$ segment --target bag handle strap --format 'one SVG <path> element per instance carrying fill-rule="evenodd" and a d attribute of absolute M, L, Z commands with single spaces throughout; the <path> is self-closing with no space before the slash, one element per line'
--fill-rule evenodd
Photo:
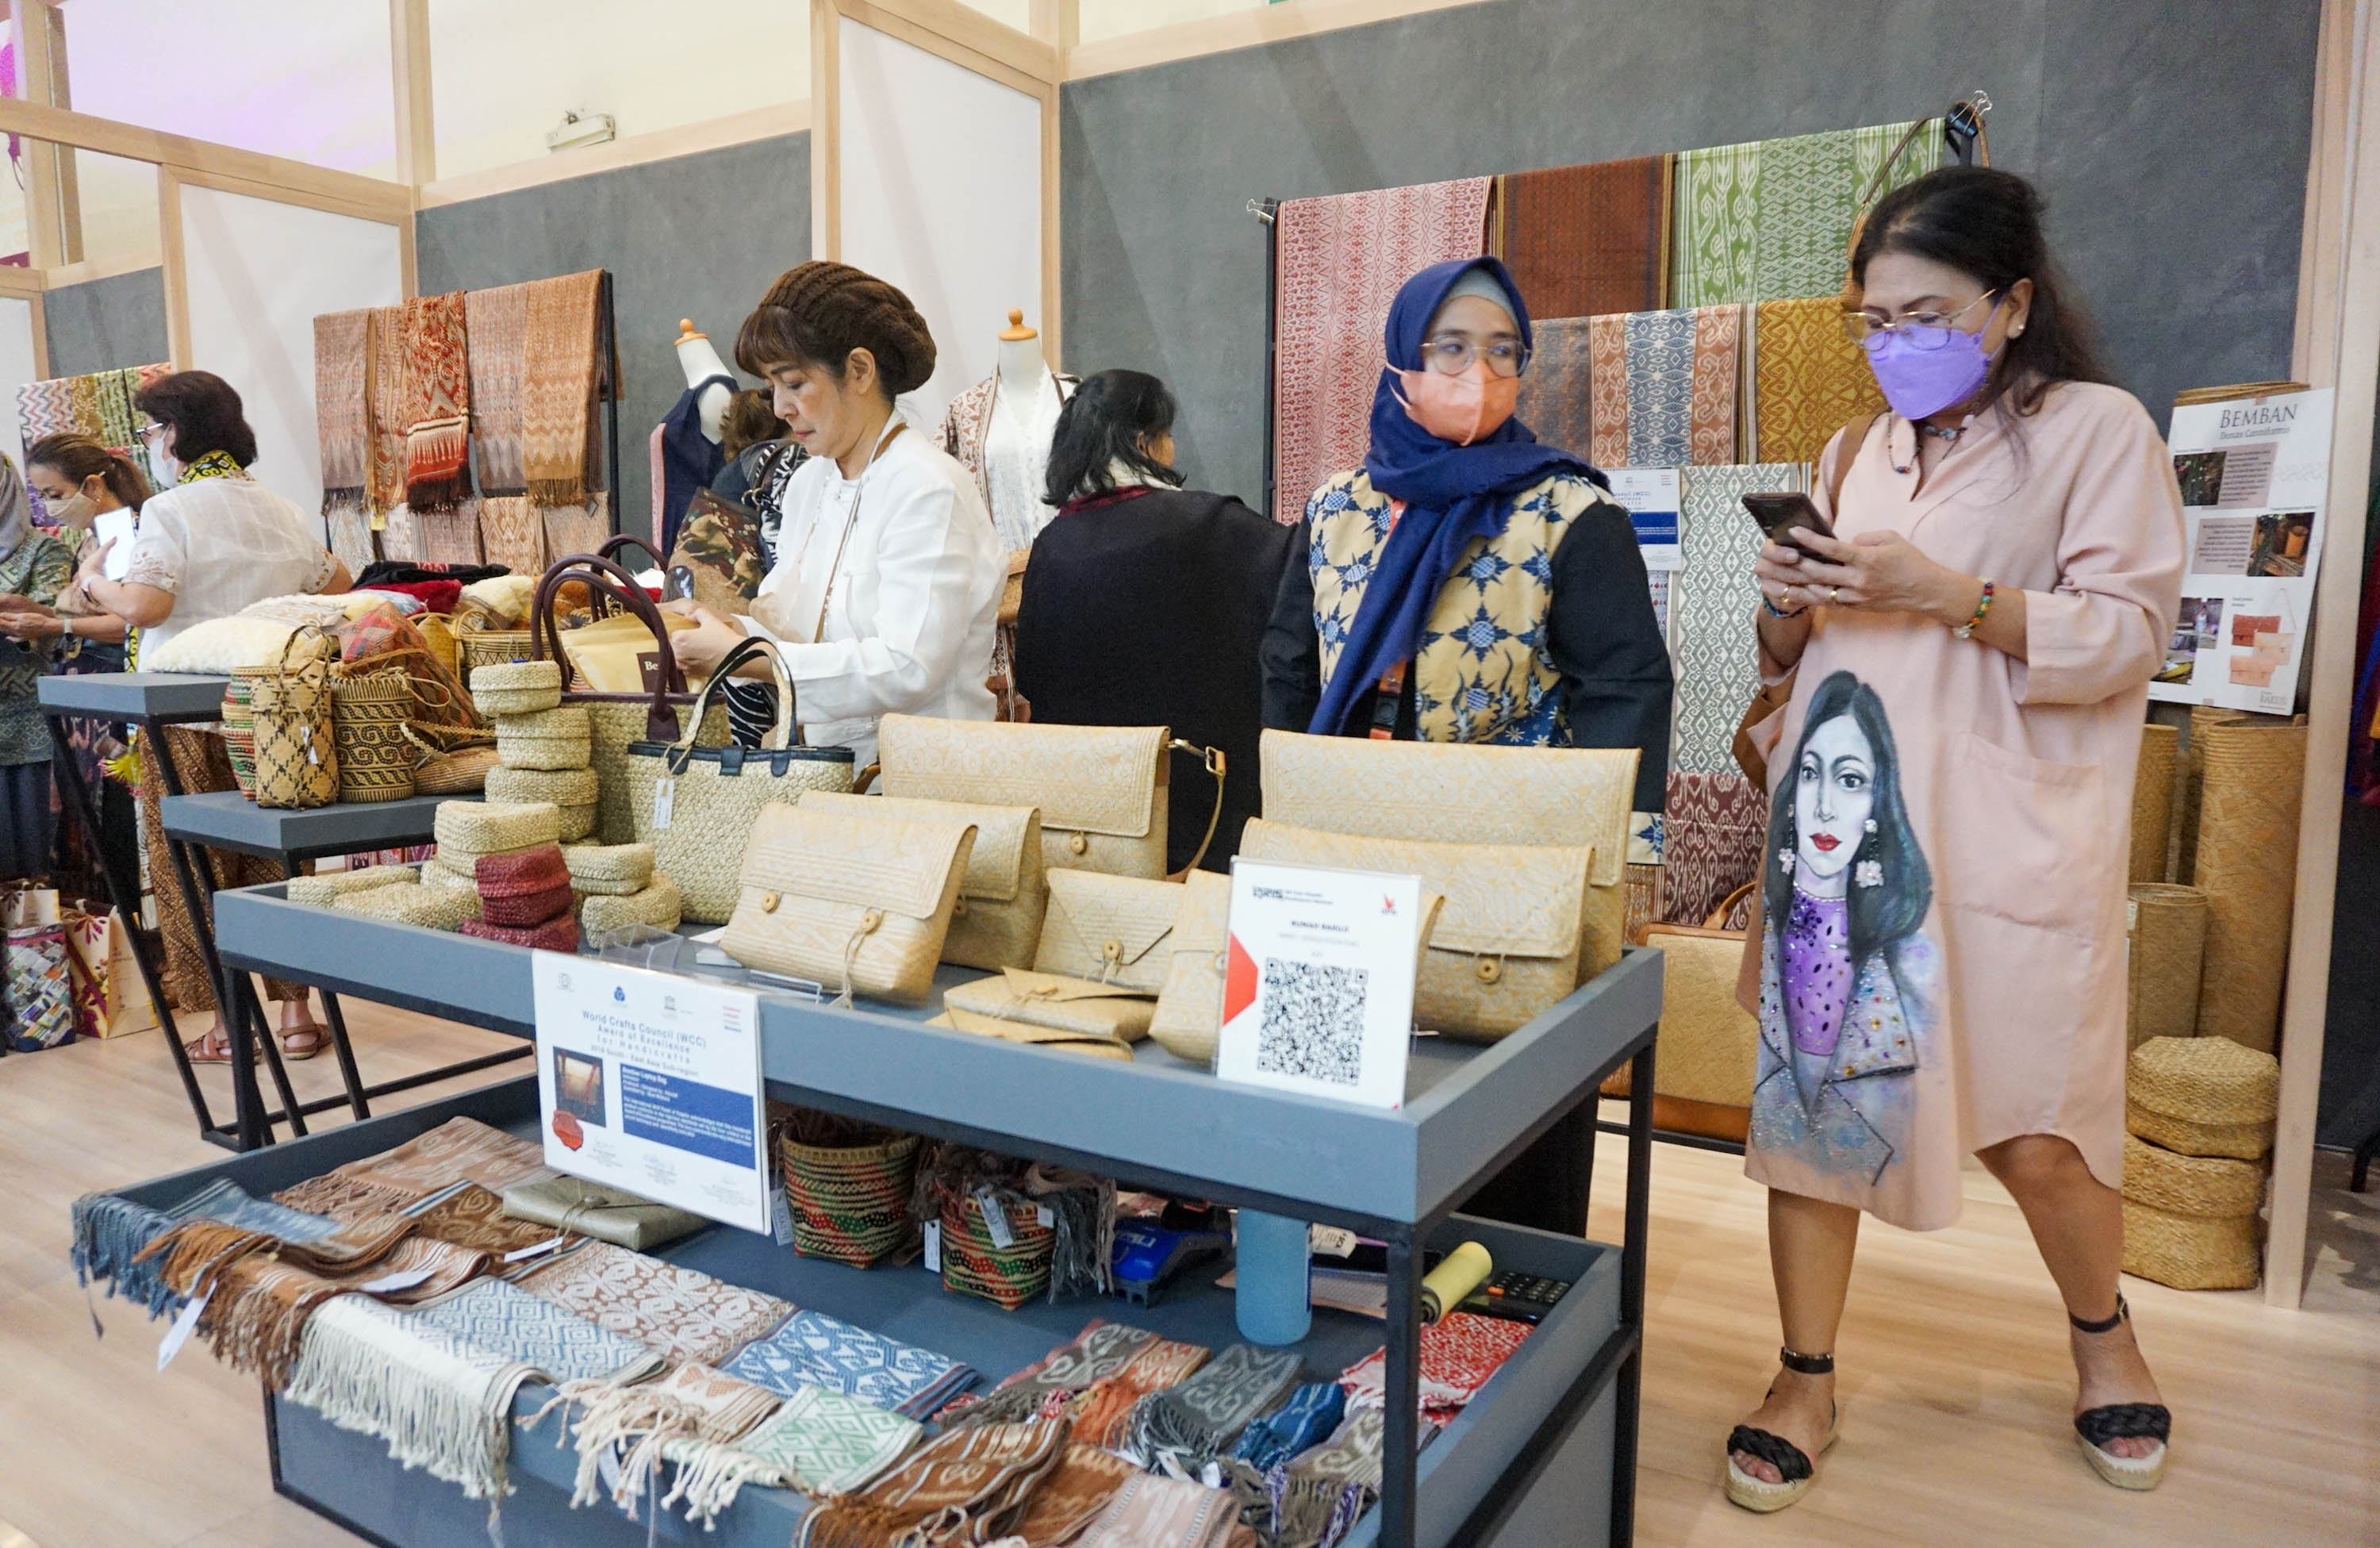
<path fill-rule="evenodd" d="M 608 539 L 596 549 L 596 556 L 625 567 L 619 555 L 631 547 L 640 549 L 655 561 L 656 567 L 666 570 L 668 561 L 647 540 L 632 533 L 621 533 Z"/>
<path fill-rule="evenodd" d="M 1757 880 L 1742 884 L 1729 893 L 1705 920 L 1703 928 L 1719 930 L 1727 929 L 1726 920 L 1747 896 L 1753 895 L 1760 885 Z"/>
<path fill-rule="evenodd" d="M 795 692 L 781 654 L 772 640 L 757 636 L 747 638 L 733 648 L 715 667 L 695 706 L 690 725 L 668 753 L 666 762 L 672 775 L 683 772 L 698 741 L 703 717 L 713 698 L 721 697 L 739 667 L 763 657 L 770 663 L 778 690 L 779 713 L 761 750 L 768 752 L 784 751 L 793 745 L 795 718 Z"/>
<path fill-rule="evenodd" d="M 567 580 L 581 580 L 593 591 L 609 597 L 644 624 L 654 637 L 659 667 L 648 712 L 647 740 L 674 744 L 679 735 L 679 720 L 668 696 L 688 692 L 669 640 L 668 630 L 658 609 L 632 577 L 613 563 L 591 554 L 565 556 L 547 570 L 540 581 L 531 612 L 532 659 L 562 662 L 567 679 L 567 659 L 560 647 L 561 632 L 552 616 L 560 587 Z"/>
<path fill-rule="evenodd" d="M 1224 750 L 1219 748 L 1203 748 L 1183 739 L 1168 737 L 1167 750 L 1184 752 L 1199 756 L 1215 782 L 1215 798 L 1208 826 L 1197 849 L 1183 870 L 1168 879 L 1180 882 L 1197 868 L 1210 847 L 1219 829 L 1222 801 L 1227 781 L 1227 760 Z"/>

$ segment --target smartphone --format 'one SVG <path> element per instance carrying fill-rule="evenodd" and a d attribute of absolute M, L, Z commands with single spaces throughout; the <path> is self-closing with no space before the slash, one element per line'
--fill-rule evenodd
<path fill-rule="evenodd" d="M 1813 558 L 1824 557 L 1787 535 L 1796 527 L 1829 538 L 1835 536 L 1832 527 L 1804 493 L 1755 493 L 1742 495 L 1742 505 L 1773 542 L 1796 549 Z"/>

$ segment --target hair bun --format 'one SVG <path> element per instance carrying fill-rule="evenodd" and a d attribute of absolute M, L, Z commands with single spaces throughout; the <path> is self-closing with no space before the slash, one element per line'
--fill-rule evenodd
<path fill-rule="evenodd" d="M 874 359 L 888 397 L 921 387 L 931 377 L 939 354 L 927 323 L 903 290 L 854 266 L 823 260 L 808 262 L 783 273 L 770 288 L 738 336 L 737 362 L 755 375 L 788 359 L 807 360 L 837 368 L 854 348 L 867 348 Z"/>

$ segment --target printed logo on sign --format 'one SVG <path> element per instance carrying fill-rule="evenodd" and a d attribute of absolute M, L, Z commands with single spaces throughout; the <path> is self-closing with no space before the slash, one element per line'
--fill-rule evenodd
<path fill-rule="evenodd" d="M 625 1003 L 626 998 L 624 986 L 615 986 L 613 993 L 613 997 L 615 1003 Z M 568 986 L 565 979 L 565 987 Z"/>
<path fill-rule="evenodd" d="M 1392 897 L 1382 896 L 1382 914 L 1387 917 L 1394 917 L 1397 911 L 1395 901 Z"/>

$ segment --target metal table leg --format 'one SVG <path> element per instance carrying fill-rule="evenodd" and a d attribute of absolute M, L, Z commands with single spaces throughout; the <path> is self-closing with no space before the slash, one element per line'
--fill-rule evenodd
<path fill-rule="evenodd" d="M 1617 1544 L 1633 1543 L 1643 1372 L 1642 1333 L 1645 1318 L 1649 1190 L 1656 1043 L 1649 1040 L 1632 1063 L 1621 1294 L 1621 1324 L 1638 1331 L 1620 1367 L 1610 1540 Z"/>
<path fill-rule="evenodd" d="M 1421 1258 L 1415 1227 L 1406 1224 L 1390 1233 L 1387 1242 L 1387 1314 L 1382 1480 L 1378 1542 L 1386 1548 L 1411 1548 L 1416 1540 L 1417 1480 L 1420 1419 L 1418 1383 L 1421 1336 L 1419 1290 Z"/>

